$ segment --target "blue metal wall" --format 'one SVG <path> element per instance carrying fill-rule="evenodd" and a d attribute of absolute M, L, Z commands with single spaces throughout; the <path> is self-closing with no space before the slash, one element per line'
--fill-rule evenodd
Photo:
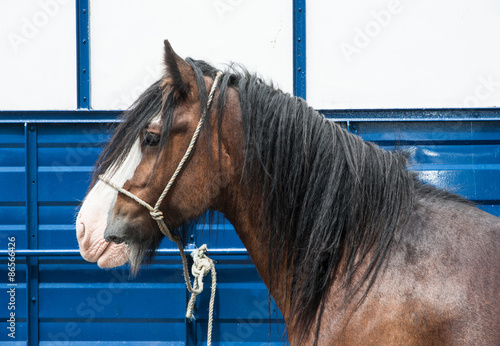
<path fill-rule="evenodd" d="M 137 278 L 131 278 L 126 267 L 106 271 L 82 260 L 78 254 L 74 226 L 74 217 L 88 186 L 91 168 L 106 138 L 110 117 L 63 120 L 62 116 L 44 115 L 43 119 L 14 120 L 17 115 L 0 120 L 0 246 L 2 257 L 0 265 L 0 327 L 0 342 L 10 340 L 6 333 L 9 299 L 7 281 L 8 276 L 6 254 L 8 238 L 14 236 L 16 245 L 16 341 L 30 339 L 30 344 L 49 344 L 81 341 L 90 345 L 98 341 L 117 343 L 124 341 L 189 344 L 193 345 L 206 340 L 208 293 L 201 297 L 197 310 L 198 320 L 194 323 L 185 322 L 184 311 L 188 298 L 182 277 L 180 260 L 172 244 L 164 242 L 160 255 L 148 269 L 142 270 Z M 376 118 L 360 119 L 366 112 L 359 111 L 347 120 L 338 112 L 329 112 L 329 116 L 340 118 L 349 130 L 388 149 L 401 145 L 412 151 L 413 169 L 421 171 L 422 179 L 470 198 L 490 213 L 500 216 L 500 119 L 460 119 L 436 120 L 428 116 L 404 120 L 385 119 L 382 112 Z M 208 232 L 208 225 L 194 227 L 190 239 L 197 247 L 206 241 L 217 263 L 218 281 L 215 316 L 214 339 L 222 344 L 244 342 L 251 344 L 280 343 L 284 327 L 276 306 L 272 304 L 269 319 L 267 291 L 231 226 L 221 219 L 217 232 Z"/>
<path fill-rule="evenodd" d="M 42 343 L 88 341 L 89 345 L 99 341 L 121 342 L 126 341 L 192 344 L 206 340 L 208 294 L 202 296 L 198 303 L 196 323 L 186 323 L 184 316 L 188 297 L 183 279 L 180 258 L 173 245 L 165 240 L 160 255 L 150 267 L 141 271 L 136 278 L 130 278 L 127 266 L 110 271 L 99 269 L 95 263 L 85 263 L 78 254 L 74 225 L 75 215 L 88 187 L 91 169 L 107 136 L 108 121 L 84 123 L 72 118 L 71 122 L 0 123 L 0 179 L 2 186 L 0 197 L 0 247 L 3 257 L 0 266 L 2 292 L 0 299 L 0 328 L 5 331 L 7 326 L 9 295 L 4 293 L 9 289 L 6 253 L 9 237 L 15 237 L 16 255 L 16 340 L 31 340 L 30 344 Z M 208 243 L 217 265 L 218 279 L 215 318 L 214 339 L 224 341 L 280 342 L 283 331 L 282 320 L 275 305 L 271 304 L 271 317 L 269 316 L 267 291 L 233 229 L 221 219 L 218 225 L 213 225 L 214 231 L 209 232 L 209 225 L 194 226 L 189 239 L 191 244 Z M 1 332 L 0 341 L 10 340 L 6 332 Z"/>
<path fill-rule="evenodd" d="M 149 268 L 142 270 L 136 278 L 131 278 L 126 267 L 106 271 L 82 260 L 78 253 L 74 227 L 75 215 L 88 187 L 91 168 L 108 136 L 107 130 L 118 113 L 90 110 L 88 0 L 77 0 L 77 42 L 78 110 L 60 112 L 0 112 L 0 331 L 0 344 L 38 345 L 94 345 L 97 341 L 109 345 L 179 344 L 188 345 L 202 344 L 206 340 L 208 293 L 202 295 L 198 302 L 197 319 L 194 323 L 185 321 L 184 312 L 188 297 L 183 280 L 179 256 L 171 243 L 164 242 L 157 258 Z M 328 117 L 342 122 L 348 130 L 389 149 L 403 146 L 412 152 L 413 169 L 420 171 L 423 180 L 475 200 L 486 211 L 500 216 L 500 112 L 495 109 L 443 109 L 439 110 L 381 110 L 323 111 Z M 284 327 L 281 316 L 273 302 L 269 303 L 268 293 L 232 227 L 222 219 L 213 228 L 219 231 L 209 232 L 208 225 L 194 226 L 189 239 L 194 247 L 208 242 L 211 256 L 217 261 L 218 280 L 214 330 L 214 344 L 281 344 Z M 305 0 L 294 0 L 294 93 L 306 97 L 305 72 Z M 8 337 L 9 302 L 8 237 L 15 237 L 16 258 L 15 285 L 16 339 Z"/>

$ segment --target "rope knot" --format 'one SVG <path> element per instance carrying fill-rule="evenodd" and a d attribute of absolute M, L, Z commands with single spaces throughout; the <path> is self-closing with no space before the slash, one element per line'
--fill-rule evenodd
<path fill-rule="evenodd" d="M 156 221 L 164 220 L 163 219 L 163 213 L 159 210 L 151 210 L 150 213 L 151 217 Z"/>
<path fill-rule="evenodd" d="M 213 266 L 213 262 L 210 258 L 206 256 L 207 248 L 206 244 L 203 244 L 201 247 L 191 253 L 194 262 L 191 271 L 194 276 L 198 282 L 199 291 L 201 292 L 203 289 L 203 283 L 202 279 L 209 273 Z"/>
<path fill-rule="evenodd" d="M 194 282 L 190 291 L 192 294 L 187 306 L 186 317 L 191 320 L 194 320 L 193 310 L 197 295 L 203 291 L 203 277 L 207 275 L 210 271 L 212 275 L 212 285 L 209 309 L 209 321 L 212 321 L 213 317 L 214 301 L 216 285 L 216 275 L 213 261 L 206 255 L 207 249 L 206 243 L 201 246 L 201 247 L 191 253 L 194 262 L 191 269 L 192 274 L 194 277 Z M 211 322 L 209 322 L 209 329 L 211 330 Z M 211 332 L 209 334 L 211 339 Z"/>

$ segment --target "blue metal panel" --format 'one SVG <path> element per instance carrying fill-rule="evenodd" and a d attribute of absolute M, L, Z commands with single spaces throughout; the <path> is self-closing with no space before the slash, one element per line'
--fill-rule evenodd
<path fill-rule="evenodd" d="M 10 295 L 5 293 L 12 287 L 7 285 L 7 262 L 6 257 L 0 258 L 0 273 L 1 277 L 0 290 L 2 292 L 0 295 L 0 327 L 3 332 L 0 336 L 0 344 L 4 344 L 5 341 L 9 341 L 9 346 L 12 341 L 28 340 L 29 326 L 27 319 L 27 310 L 28 312 L 27 299 L 28 296 L 26 286 L 26 261 L 23 259 L 16 256 L 16 270 L 15 283 L 17 284 L 15 288 L 15 310 L 8 310 Z M 11 332 L 7 329 L 8 325 L 7 321 L 9 312 L 15 312 L 15 339 L 11 339 L 6 334 Z M 1 235 L 6 235 L 2 231 Z M 17 244 L 17 237 L 16 239 L 16 246 Z M 25 341 L 23 344 L 26 345 Z"/>
<path fill-rule="evenodd" d="M 416 122 L 408 121 L 406 122 L 368 122 L 358 123 L 358 134 L 367 140 L 375 142 L 389 150 L 400 147 L 409 152 L 413 170 L 420 172 L 420 179 L 439 187 L 461 195 L 476 202 L 480 205 L 485 205 L 487 210 L 496 215 L 500 215 L 498 207 L 500 203 L 500 182 L 498 178 L 500 174 L 500 121 L 489 121 L 485 122 L 471 121 L 438 121 Z"/>
<path fill-rule="evenodd" d="M 12 124 L 0 127 L 0 243 L 1 249 L 7 252 L 9 237 L 15 237 L 15 248 L 26 248 L 28 241 L 26 224 L 28 217 L 26 210 L 26 204 L 28 193 L 26 187 L 26 137 L 24 124 Z M 15 263 L 15 277 L 14 282 L 8 281 L 7 257 L 1 257 L 0 262 L 0 272 L 1 276 L 0 285 L 0 300 L 1 312 L 0 327 L 3 331 L 2 336 L 3 340 L 13 340 L 6 335 L 11 332 L 7 327 L 11 324 L 6 322 L 10 317 L 9 312 L 15 312 L 15 340 L 28 340 L 28 327 L 27 318 L 28 314 L 26 281 L 27 277 L 26 262 L 23 258 L 16 257 Z M 15 288 L 14 304 L 14 310 L 8 310 L 11 295 L 6 292 L 11 288 Z M 27 344 L 23 342 L 17 344 Z"/>
<path fill-rule="evenodd" d="M 158 257 L 150 267 L 141 271 L 138 277 L 130 279 L 126 267 L 110 270 L 100 270 L 96 265 L 84 262 L 78 255 L 74 226 L 74 218 L 78 204 L 84 196 L 89 183 L 91 168 L 108 134 L 109 122 L 90 122 L 70 123 L 62 118 L 26 125 L 12 122 L 0 124 L 0 171 L 11 184 L 5 186 L 0 197 L 0 240 L 16 233 L 19 261 L 18 276 L 28 275 L 28 295 L 24 279 L 18 291 L 19 322 L 17 331 L 22 338 L 38 333 L 41 344 L 57 341 L 88 342 L 102 341 L 111 344 L 121 341 L 134 342 L 169 342 L 183 344 L 203 343 L 206 339 L 208 295 L 203 295 L 198 303 L 196 323 L 185 323 L 184 312 L 187 296 L 182 279 L 180 261 L 172 244 L 165 241 Z M 473 199 L 489 212 L 500 215 L 500 183 L 497 179 L 500 167 L 500 121 L 445 121 L 433 119 L 392 122 L 382 119 L 348 121 L 362 137 L 377 142 L 387 149 L 402 146 L 410 150 L 414 169 L 421 171 L 422 179 Z M 214 340 L 223 343 L 281 343 L 282 318 L 275 304 L 271 303 L 271 317 L 267 310 L 268 293 L 245 251 L 241 251 L 242 245 L 233 228 L 222 216 L 215 214 L 214 223 L 194 226 L 192 241 L 197 245 L 207 242 L 217 263 L 219 281 L 215 315 Z M 0 296 L 0 306 L 6 305 L 6 296 Z M 4 265 L 0 270 L 0 277 L 7 277 Z M 5 311 L 0 308 L 0 319 L 5 320 Z M 17 213 L 13 210 L 25 210 L 28 205 L 28 213 Z M 29 255 L 28 268 L 22 255 Z M 38 278 L 31 275 L 37 267 Z M 0 254 L 5 256 L 5 242 Z M 36 303 L 30 301 L 35 293 Z M 58 253 L 57 249 L 69 249 Z"/>
<path fill-rule="evenodd" d="M 25 160 L 25 143 L 24 124 L 9 124 L 0 126 L 0 231 L 0 249 L 7 250 L 7 234 L 16 238 L 16 246 L 19 248 L 26 248 L 27 244 L 26 234 L 26 205 Z"/>
<path fill-rule="evenodd" d="M 43 342 L 60 341 L 106 341 L 113 342 L 119 340 L 150 342 L 160 340 L 183 343 L 187 340 L 204 340 L 205 336 L 201 334 L 206 328 L 205 308 L 208 303 L 208 296 L 201 297 L 197 324 L 188 324 L 188 338 L 184 316 L 187 297 L 181 273 L 180 261 L 175 251 L 168 252 L 166 257 L 159 257 L 151 267 L 141 272 L 138 278 L 129 278 L 127 269 L 103 271 L 94 264 L 86 264 L 79 256 L 63 257 L 42 257 L 39 261 L 36 255 L 52 255 L 51 249 L 74 249 L 61 254 L 78 254 L 74 228 L 74 217 L 79 203 L 85 195 L 89 182 L 91 169 L 102 146 L 102 142 L 108 138 L 108 123 L 42 123 L 26 125 L 26 139 L 20 130 L 22 124 L 2 124 L 0 130 L 10 134 L 4 137 L 5 149 L 27 143 L 26 158 L 29 174 L 21 170 L 21 184 L 28 195 L 29 213 L 28 221 L 31 226 L 29 234 L 30 246 L 19 246 L 18 256 L 29 253 L 30 271 L 29 279 L 30 295 L 24 295 L 24 305 L 30 308 L 29 322 L 30 340 Z M 240 316 L 232 310 L 242 295 L 267 302 L 268 294 L 245 251 L 233 249 L 244 248 L 232 228 L 224 219 L 219 224 L 216 213 L 216 222 L 210 225 L 194 227 L 195 243 L 206 242 L 235 255 L 213 256 L 219 264 L 218 271 L 219 279 L 230 284 L 226 289 L 223 283 L 219 288 L 221 292 L 227 291 L 223 310 L 219 312 L 219 303 L 216 312 L 216 324 L 234 326 L 235 322 L 247 320 L 252 323 L 253 335 L 264 335 L 263 342 L 269 339 L 268 323 L 260 320 L 254 321 L 251 312 L 243 304 Z M 234 289 L 231 285 L 231 280 L 238 282 L 241 287 L 238 295 L 233 295 Z M 4 162 L 6 167 L 22 163 L 16 157 Z M 5 213 L 7 222 L 13 223 L 19 217 Z M 240 332 L 230 333 L 221 327 L 224 335 L 245 336 Z M 165 240 L 162 252 L 175 247 Z M 271 340 L 281 341 L 281 336 L 275 333 Z M 22 248 L 42 249 L 23 253 Z M 4 229 L 2 235 L 10 235 L 10 229 Z M 106 330 L 104 326 L 112 326 L 113 334 Z M 9 191 L 4 198 L 17 195 Z M 278 311 L 274 303 L 271 311 Z M 20 232 L 26 234 L 25 225 Z M 27 220 L 19 219 L 20 225 Z"/>

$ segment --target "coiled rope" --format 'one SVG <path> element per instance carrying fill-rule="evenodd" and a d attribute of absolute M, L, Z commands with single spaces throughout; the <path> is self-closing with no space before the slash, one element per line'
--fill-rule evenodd
<path fill-rule="evenodd" d="M 211 339 L 213 320 L 213 313 L 215 300 L 216 284 L 216 273 L 213 261 L 206 255 L 207 249 L 206 243 L 191 254 L 194 262 L 191 270 L 194 277 L 193 285 L 191 285 L 187 261 L 181 240 L 179 236 L 174 236 L 166 225 L 164 221 L 163 213 L 159 209 L 161 204 L 189 156 L 197 140 L 208 111 L 210 109 L 214 95 L 222 74 L 219 70 L 215 78 L 207 100 L 207 104 L 201 116 L 189 145 L 185 153 L 165 188 L 156 203 L 154 207 L 128 191 L 123 189 L 104 177 L 103 175 L 99 175 L 99 179 L 115 189 L 119 192 L 129 197 L 149 210 L 151 216 L 157 223 L 161 232 L 170 240 L 176 243 L 180 253 L 183 265 L 183 272 L 187 290 L 192 294 L 187 307 L 186 318 L 193 320 L 193 311 L 197 295 L 203 291 L 203 277 L 211 272 L 212 283 L 209 309 L 209 313 L 207 337 L 207 346 L 211 346 Z"/>

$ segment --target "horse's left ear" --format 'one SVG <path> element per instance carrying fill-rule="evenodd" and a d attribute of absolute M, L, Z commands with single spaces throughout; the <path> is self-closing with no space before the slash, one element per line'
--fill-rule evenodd
<path fill-rule="evenodd" d="M 183 59 L 176 54 L 172 48 L 168 40 L 164 40 L 164 44 L 165 48 L 164 57 L 165 66 L 166 70 L 166 74 L 164 78 L 164 82 L 172 85 L 174 94 L 181 99 L 187 98 L 195 81 L 194 73 L 190 65 Z"/>

